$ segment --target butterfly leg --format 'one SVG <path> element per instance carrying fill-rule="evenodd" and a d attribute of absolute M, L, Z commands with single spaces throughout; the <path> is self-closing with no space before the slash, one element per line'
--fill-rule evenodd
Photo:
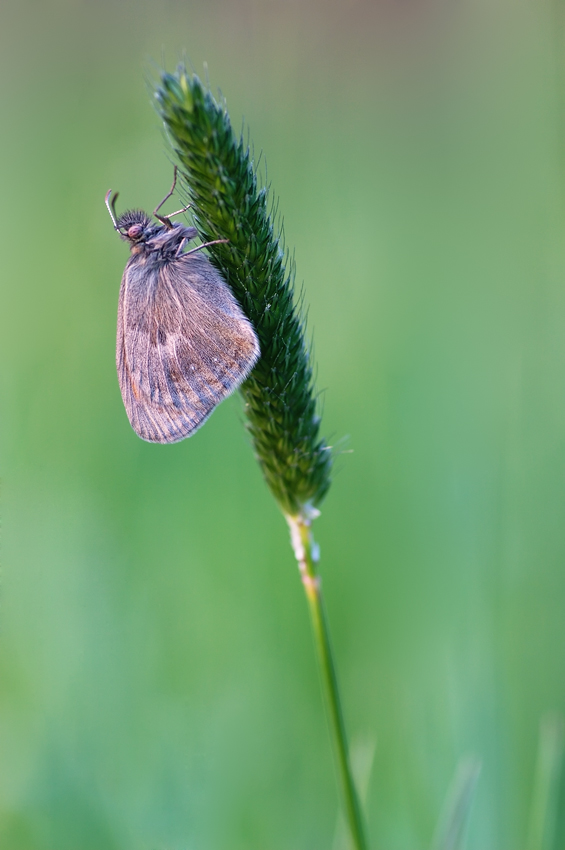
<path fill-rule="evenodd" d="M 187 256 L 193 253 L 209 246 L 215 244 L 229 243 L 230 240 L 226 239 L 219 239 L 208 242 L 204 243 L 194 248 L 187 252 Z"/>
<path fill-rule="evenodd" d="M 158 214 L 158 211 L 173 194 L 176 186 L 178 169 L 175 165 L 174 170 L 174 177 L 172 186 L 170 191 L 155 209 L 153 215 L 167 227 L 172 228 L 170 220 L 171 217 L 185 212 L 191 207 L 191 203 L 177 211 L 171 213 L 167 216 L 162 216 Z"/>
<path fill-rule="evenodd" d="M 187 238 L 183 238 L 179 245 L 179 246 L 176 253 L 175 258 L 178 258 L 181 254 L 186 244 L 189 240 Z"/>

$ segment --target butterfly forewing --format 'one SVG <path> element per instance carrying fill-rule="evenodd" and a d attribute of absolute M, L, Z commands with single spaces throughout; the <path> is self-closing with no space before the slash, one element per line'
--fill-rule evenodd
<path fill-rule="evenodd" d="M 120 291 L 116 358 L 121 392 L 131 425 L 140 437 L 151 442 L 170 443 L 191 435 L 208 417 L 216 405 L 234 390 L 248 375 L 257 359 L 259 350 L 254 331 L 228 287 L 206 257 L 200 254 L 185 254 L 171 261 L 148 265 L 132 255 L 125 270 Z"/>

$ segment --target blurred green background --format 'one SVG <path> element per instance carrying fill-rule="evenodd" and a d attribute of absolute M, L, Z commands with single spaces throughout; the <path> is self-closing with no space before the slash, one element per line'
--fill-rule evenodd
<path fill-rule="evenodd" d="M 113 365 L 117 298 L 127 250 L 113 231 L 102 199 L 109 188 L 120 190 L 121 204 L 152 209 L 171 185 L 172 168 L 147 81 L 183 56 L 225 94 L 235 128 L 244 121 L 257 152 L 263 150 L 308 306 L 324 409 L 324 432 L 332 442 L 348 436 L 316 533 L 350 736 L 376 752 L 365 805 L 373 850 L 427 849 L 459 759 L 473 753 L 483 761 L 467 841 L 472 850 L 516 850 L 527 846 L 540 720 L 565 708 L 565 46 L 561 0 L 327 0 L 202 0 L 186 1 L 3 0 L 0 12 L 1 428 L 3 571 L 0 676 L 0 846 L 9 850 L 311 850 L 334 847 L 338 801 L 307 613 L 285 527 L 251 454 L 239 397 L 230 398 L 194 438 L 168 448 L 145 444 L 130 430 Z M 565 823 L 559 822 L 544 850 L 565 848 Z"/>

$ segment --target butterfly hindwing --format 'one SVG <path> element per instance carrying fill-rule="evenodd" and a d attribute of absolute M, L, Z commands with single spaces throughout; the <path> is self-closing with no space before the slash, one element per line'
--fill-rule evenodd
<path fill-rule="evenodd" d="M 242 383 L 257 360 L 259 349 L 254 331 L 225 282 L 203 254 L 185 254 L 165 262 L 151 264 L 134 254 L 126 266 L 120 291 L 116 359 L 121 393 L 131 425 L 142 439 L 162 443 L 176 442 L 190 435 L 208 418 L 215 406 Z"/>

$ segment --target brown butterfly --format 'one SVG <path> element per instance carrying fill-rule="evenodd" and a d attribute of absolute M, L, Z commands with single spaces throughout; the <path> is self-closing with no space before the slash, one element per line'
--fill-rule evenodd
<path fill-rule="evenodd" d="M 185 246 L 197 235 L 196 228 L 170 222 L 171 216 L 185 212 L 187 207 L 168 216 L 159 215 L 158 211 L 173 193 L 176 182 L 176 168 L 172 189 L 154 212 L 155 222 L 142 210 L 130 210 L 117 217 L 115 209 L 117 192 L 110 202 L 111 190 L 106 194 L 106 204 L 116 230 L 122 238 L 130 243 L 131 253 L 122 278 L 119 298 L 116 360 L 120 389 L 130 423 L 139 437 L 149 442 L 172 443 L 192 435 L 207 419 L 218 404 L 241 384 L 250 373 L 260 354 L 256 333 L 220 273 L 199 250 L 224 239 L 206 243 L 184 253 Z"/>

